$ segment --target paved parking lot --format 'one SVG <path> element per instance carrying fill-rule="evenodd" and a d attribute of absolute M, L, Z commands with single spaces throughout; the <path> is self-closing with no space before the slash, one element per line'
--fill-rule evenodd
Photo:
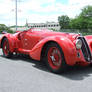
<path fill-rule="evenodd" d="M 10 59 L 8 59 L 2 56 L 2 50 L 0 50 L 0 92 L 92 92 L 92 67 L 86 66 L 88 67 L 67 67 L 63 74 L 54 74 L 48 71 L 48 70 L 45 65 L 41 62 L 33 60 L 28 57 L 18 56 L 14 56 Z"/>

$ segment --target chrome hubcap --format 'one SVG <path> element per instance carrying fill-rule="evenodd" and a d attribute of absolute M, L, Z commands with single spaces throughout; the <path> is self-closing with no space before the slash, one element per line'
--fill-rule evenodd
<path fill-rule="evenodd" d="M 60 66 L 60 60 L 57 60 L 60 58 L 58 54 L 58 50 L 56 49 L 55 48 L 52 52 L 52 55 L 50 57 L 54 65 L 58 66 L 59 64 Z"/>
<path fill-rule="evenodd" d="M 7 48 L 7 46 L 5 46 L 5 51 Z"/>
<path fill-rule="evenodd" d="M 54 56 L 50 56 L 51 59 L 54 63 L 56 60 Z"/>

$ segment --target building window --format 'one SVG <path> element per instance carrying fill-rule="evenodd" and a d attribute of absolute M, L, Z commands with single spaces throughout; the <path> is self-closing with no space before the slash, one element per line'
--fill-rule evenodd
<path fill-rule="evenodd" d="M 57 23 L 57 28 L 59 26 Z"/>

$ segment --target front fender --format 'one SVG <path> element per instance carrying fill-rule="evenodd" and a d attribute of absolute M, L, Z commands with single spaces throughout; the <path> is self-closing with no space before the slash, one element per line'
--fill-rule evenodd
<path fill-rule="evenodd" d="M 66 62 L 66 63 L 70 65 L 74 65 L 75 63 L 75 59 L 77 55 L 76 56 L 76 52 L 77 54 L 75 46 L 72 41 L 67 38 L 63 36 L 58 37 L 60 36 L 57 37 L 56 36 L 52 37 L 48 37 L 38 42 L 40 43 L 36 44 L 36 45 L 32 50 L 30 53 L 30 55 L 33 59 L 40 60 L 42 49 L 45 44 L 50 41 L 54 41 L 55 42 L 62 48 Z M 71 57 L 72 57 L 72 58 L 71 59 Z"/>

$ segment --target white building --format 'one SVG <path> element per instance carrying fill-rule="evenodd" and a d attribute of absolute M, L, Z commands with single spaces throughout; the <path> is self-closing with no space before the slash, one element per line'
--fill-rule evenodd
<path fill-rule="evenodd" d="M 47 22 L 45 23 L 26 23 L 26 26 L 21 27 L 17 27 L 18 32 L 19 31 L 22 31 L 26 30 L 30 28 L 34 28 L 47 29 L 52 29 L 59 30 L 60 28 L 59 23 L 57 22 Z M 14 27 L 10 29 L 14 30 L 12 31 L 16 31 L 16 27 Z"/>
<path fill-rule="evenodd" d="M 60 28 L 59 23 L 55 22 L 49 22 L 45 23 L 27 23 L 28 27 L 31 28 L 38 28 L 45 29 L 43 28 L 52 29 L 59 30 Z"/>

